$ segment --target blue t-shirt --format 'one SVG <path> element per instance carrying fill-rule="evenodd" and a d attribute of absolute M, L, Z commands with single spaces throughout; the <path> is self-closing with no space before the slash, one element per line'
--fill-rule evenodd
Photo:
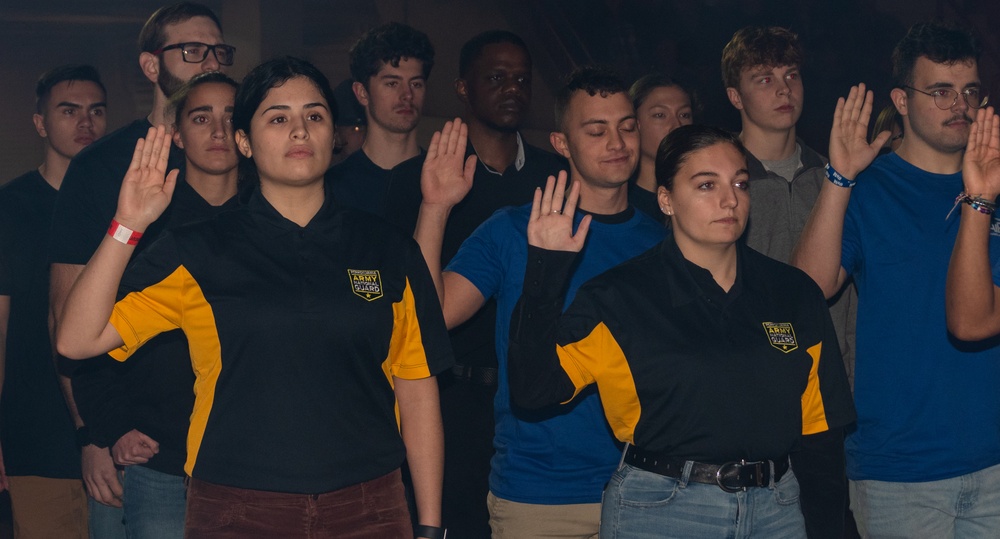
<path fill-rule="evenodd" d="M 960 476 L 1000 463 L 1000 349 L 996 340 L 983 343 L 961 343 L 948 335 L 945 318 L 945 290 L 947 269 L 959 226 L 960 212 L 958 208 L 946 219 L 963 187 L 961 173 L 942 175 L 925 172 L 892 153 L 878 158 L 861 176 L 850 198 L 844 226 L 842 265 L 854 278 L 858 289 L 857 342 L 855 380 L 857 427 L 846 440 L 847 468 L 849 478 L 901 482 L 931 481 Z M 990 257 L 994 282 L 1000 282 L 1000 222 L 995 218 L 990 240 Z"/>
<path fill-rule="evenodd" d="M 581 394 L 573 404 L 536 412 L 512 412 L 507 371 L 509 328 L 514 307 L 521 294 L 527 256 L 527 227 L 530 205 L 501 209 L 479 227 L 464 243 L 446 269 L 466 277 L 487 298 L 496 297 L 497 303 L 496 348 L 499 361 L 499 381 L 495 401 L 496 432 L 494 442 L 496 452 L 491 463 L 490 489 L 495 496 L 514 502 L 551 505 L 600 502 L 603 489 L 620 459 L 620 451 L 606 422 L 600 400 L 593 387 Z M 564 309 L 571 302 L 577 289 L 589 279 L 651 248 L 664 238 L 667 229 L 644 214 L 630 209 L 633 214 L 627 221 L 614 224 L 592 220 L 586 243 L 570 282 Z M 577 225 L 583 214 L 578 212 L 575 220 Z"/>

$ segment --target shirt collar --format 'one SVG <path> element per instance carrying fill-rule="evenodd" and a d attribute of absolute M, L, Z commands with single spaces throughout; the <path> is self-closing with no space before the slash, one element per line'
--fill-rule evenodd
<path fill-rule="evenodd" d="M 316 214 L 304 228 L 296 223 L 286 218 L 278 212 L 262 194 L 258 185 L 252 193 L 248 202 L 247 207 L 254 221 L 263 227 L 268 237 L 274 237 L 289 233 L 315 230 L 324 219 L 320 218 L 332 210 L 332 198 L 327 190 L 323 204 Z"/>
<path fill-rule="evenodd" d="M 728 293 L 723 291 L 714 280 L 709 271 L 696 265 L 685 258 L 676 243 L 672 232 L 663 241 L 661 249 L 665 264 L 669 269 L 669 277 L 673 307 L 679 307 L 694 301 L 699 297 L 707 297 L 727 306 L 741 295 L 743 289 L 744 251 L 745 247 L 740 242 L 736 242 L 737 254 L 737 271 L 735 281 Z"/>
<path fill-rule="evenodd" d="M 518 150 L 514 163 L 515 170 L 519 172 L 523 167 L 526 161 L 525 156 L 524 145 L 520 133 L 516 133 L 516 138 Z M 487 172 L 500 176 L 503 176 L 503 171 L 498 171 L 489 166 L 481 160 L 478 160 L 483 166 Z M 472 144 L 470 142 L 469 146 L 478 158 L 478 154 Z"/>

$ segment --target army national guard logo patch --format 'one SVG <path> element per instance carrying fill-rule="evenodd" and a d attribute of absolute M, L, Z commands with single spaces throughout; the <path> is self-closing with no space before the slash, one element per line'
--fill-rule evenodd
<path fill-rule="evenodd" d="M 791 352 L 797 349 L 798 345 L 794 331 L 791 323 L 762 322 L 771 346 L 785 353 Z"/>
<path fill-rule="evenodd" d="M 383 297 L 383 291 L 379 270 L 360 270 L 348 269 L 348 272 L 354 294 L 368 301 L 373 301 Z"/>

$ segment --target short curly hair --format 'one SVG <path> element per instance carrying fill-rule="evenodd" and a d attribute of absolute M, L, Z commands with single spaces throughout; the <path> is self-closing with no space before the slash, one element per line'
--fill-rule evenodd
<path fill-rule="evenodd" d="M 590 96 L 599 95 L 605 97 L 619 93 L 627 93 L 628 86 L 616 71 L 604 66 L 584 66 L 576 69 L 567 77 L 566 83 L 558 92 L 555 97 L 555 122 L 558 129 L 563 130 L 563 120 L 570 101 L 574 93 L 578 91 L 586 91 Z"/>
<path fill-rule="evenodd" d="M 361 83 L 367 88 L 370 79 L 387 63 L 397 68 L 403 58 L 412 58 L 422 62 L 423 77 L 429 78 L 434 62 L 435 51 L 427 35 L 411 26 L 395 22 L 391 22 L 366 31 L 349 51 L 350 61 L 350 71 L 354 80 Z"/>
<path fill-rule="evenodd" d="M 804 59 L 804 50 L 799 40 L 798 35 L 785 28 L 774 26 L 769 27 L 749 26 L 737 31 L 723 49 L 721 62 L 722 80 L 726 88 L 738 88 L 741 74 L 744 69 L 760 66 L 801 66 Z"/>
<path fill-rule="evenodd" d="M 922 56 L 938 64 L 953 64 L 959 62 L 978 62 L 982 51 L 981 44 L 974 34 L 967 30 L 950 24 L 935 22 L 924 22 L 913 25 L 897 45 L 892 54 L 893 74 L 893 82 L 896 87 L 912 86 L 913 82 L 913 71 L 918 58 Z"/>

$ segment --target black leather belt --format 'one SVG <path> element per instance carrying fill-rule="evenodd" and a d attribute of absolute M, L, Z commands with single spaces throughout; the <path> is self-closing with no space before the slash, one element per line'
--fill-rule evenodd
<path fill-rule="evenodd" d="M 494 367 L 484 367 L 470 366 L 455 364 L 451 370 L 455 380 L 469 382 L 476 384 L 492 387 L 497 386 L 498 376 L 498 368 Z"/>
<path fill-rule="evenodd" d="M 768 460 L 749 462 L 744 460 L 729 462 L 719 465 L 694 462 L 688 481 L 718 485 L 723 491 L 732 492 L 744 491 L 750 487 L 768 487 L 771 482 L 771 468 L 773 464 L 775 482 L 779 481 L 789 468 L 788 456 L 772 461 Z M 624 462 L 640 469 L 668 477 L 681 479 L 686 461 L 672 459 L 663 455 L 643 451 L 631 445 L 625 453 Z"/>

